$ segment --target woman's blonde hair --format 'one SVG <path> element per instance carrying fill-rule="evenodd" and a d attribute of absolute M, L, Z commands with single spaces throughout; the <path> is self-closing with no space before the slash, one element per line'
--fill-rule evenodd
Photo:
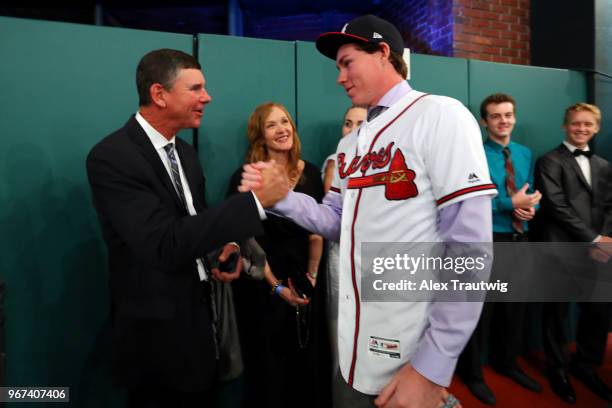
<path fill-rule="evenodd" d="M 256 107 L 254 111 L 249 117 L 247 129 L 247 135 L 249 143 L 249 149 L 246 156 L 247 163 L 270 160 L 269 153 L 265 141 L 265 122 L 274 107 L 279 108 L 285 113 L 291 125 L 293 132 L 293 145 L 289 152 L 288 165 L 288 173 L 290 178 L 296 177 L 298 170 L 298 163 L 300 159 L 301 151 L 301 143 L 297 131 L 295 123 L 287 110 L 283 105 L 272 102 L 267 102 Z"/>

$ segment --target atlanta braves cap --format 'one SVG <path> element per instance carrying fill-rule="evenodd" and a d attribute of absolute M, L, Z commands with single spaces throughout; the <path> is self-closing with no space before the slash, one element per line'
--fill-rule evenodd
<path fill-rule="evenodd" d="M 404 48 L 402 36 L 394 25 L 383 19 L 373 15 L 365 15 L 356 18 L 345 24 L 340 32 L 329 32 L 321 34 L 316 41 L 316 47 L 322 54 L 331 59 L 335 60 L 338 49 L 343 45 L 350 43 L 370 43 L 377 44 L 383 42 L 387 43 L 391 50 L 402 56 Z"/>

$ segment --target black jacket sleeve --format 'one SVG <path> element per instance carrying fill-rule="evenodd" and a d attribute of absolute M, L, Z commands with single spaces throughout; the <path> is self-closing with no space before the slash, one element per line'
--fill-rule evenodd
<path fill-rule="evenodd" d="M 124 246 L 144 263 L 151 262 L 170 271 L 177 270 L 214 249 L 230 241 L 238 241 L 263 232 L 255 201 L 251 194 L 237 194 L 214 208 L 205 209 L 193 217 L 180 212 L 168 200 L 164 200 L 160 190 L 160 184 L 156 175 L 146 162 L 122 150 L 105 145 L 98 145 L 92 150 L 87 159 L 87 170 L 95 206 L 102 224 L 103 232 L 109 245 Z M 193 193 L 203 194 L 203 175 L 202 186 Z"/>

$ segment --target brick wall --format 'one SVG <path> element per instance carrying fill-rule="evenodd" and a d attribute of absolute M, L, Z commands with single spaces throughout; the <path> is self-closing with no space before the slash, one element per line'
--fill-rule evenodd
<path fill-rule="evenodd" d="M 530 65 L 530 37 L 529 18 L 530 0 L 416 0 L 408 2 L 403 0 L 384 1 L 380 15 L 398 26 L 407 45 L 413 52 L 420 53 L 460 57 L 499 62 Z"/>
<path fill-rule="evenodd" d="M 451 56 L 453 47 L 453 17 L 452 13 L 453 7 L 452 0 L 416 0 L 412 1 L 398 0 L 390 0 L 384 2 L 379 15 L 395 24 L 400 29 L 406 45 L 412 52 L 419 53 Z"/>
<path fill-rule="evenodd" d="M 453 33 L 453 56 L 498 62 L 529 65 L 531 60 L 530 47 L 530 25 L 529 21 L 530 9 L 530 0 L 454 0 L 453 9 L 454 22 Z"/>

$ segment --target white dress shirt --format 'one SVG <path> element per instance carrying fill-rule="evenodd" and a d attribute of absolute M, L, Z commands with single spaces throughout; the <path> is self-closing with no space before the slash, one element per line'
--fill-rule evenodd
<path fill-rule="evenodd" d="M 137 112 L 135 118 L 141 126 L 150 140 L 164 165 L 172 183 L 174 186 L 174 181 L 171 170 L 171 166 L 169 158 L 163 147 L 170 143 L 175 144 L 175 150 L 174 151 L 180 176 L 186 204 L 189 214 L 193 216 L 197 214 L 193 204 L 193 199 L 186 176 L 185 176 L 178 153 L 175 142 L 176 137 L 175 135 L 169 140 L 149 124 L 139 112 Z M 207 272 L 201 259 L 196 259 L 198 272 L 201 280 L 208 280 Z"/>
<path fill-rule="evenodd" d="M 583 155 L 579 155 L 574 157 L 578 164 L 589 186 L 591 186 L 591 169 L 590 162 L 589 158 Z M 570 151 L 573 154 L 577 147 L 573 145 L 566 141 L 563 141 L 564 144 Z M 580 150 L 587 151 L 591 150 L 588 145 L 583 149 Z"/>

